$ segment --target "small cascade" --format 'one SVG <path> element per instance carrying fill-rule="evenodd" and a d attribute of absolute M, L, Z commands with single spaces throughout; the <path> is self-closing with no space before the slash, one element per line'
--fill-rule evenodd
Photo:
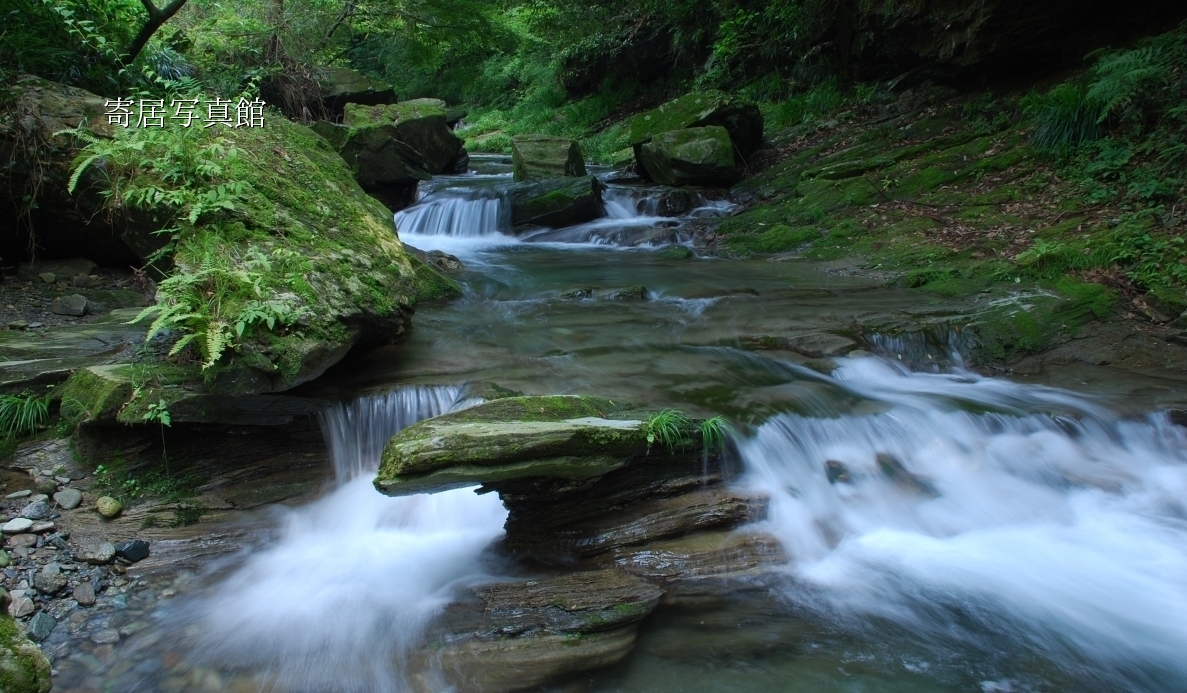
<path fill-rule="evenodd" d="M 400 236 L 444 236 L 462 238 L 493 236 L 506 232 L 511 228 L 510 204 L 496 187 L 450 187 L 430 193 L 416 204 L 395 214 L 395 226 Z"/>
<path fill-rule="evenodd" d="M 320 414 L 319 422 L 331 454 L 337 484 L 342 485 L 357 477 L 376 472 L 384 445 L 396 433 L 419 420 L 436 416 L 450 411 L 459 401 L 463 388 L 459 386 L 418 386 L 398 389 L 381 395 L 337 403 Z"/>
<path fill-rule="evenodd" d="M 1163 413 L 1136 420 L 1120 419 L 1072 393 L 961 373 L 918 374 L 874 358 L 854 359 L 835 374 L 834 386 L 887 405 L 883 413 L 816 418 L 785 414 L 774 417 L 738 445 L 749 483 L 771 494 L 769 524 L 793 557 L 791 599 L 857 631 L 882 622 L 896 634 L 908 633 L 941 661 L 946 647 L 966 652 L 961 662 L 979 661 L 978 675 L 991 679 L 1003 669 L 1017 673 L 1018 662 L 1036 653 L 1087 683 L 1079 690 L 1187 691 L 1187 507 L 1187 430 L 1171 424 Z M 997 690 L 1037 690 L 1032 683 Z"/>
<path fill-rule="evenodd" d="M 255 675 L 261 690 L 331 693 L 392 693 L 409 690 L 407 655 L 419 645 L 424 626 L 453 598 L 455 587 L 489 579 L 480 558 L 486 546 L 501 535 L 507 512 L 494 494 L 478 496 L 470 489 L 394 498 L 379 494 L 372 484 L 382 448 L 391 435 L 425 417 L 438 415 L 473 401 L 458 402 L 460 387 L 412 387 L 336 405 L 321 417 L 340 486 L 332 493 L 300 509 L 280 511 L 280 535 L 274 543 L 253 553 L 205 599 L 191 606 L 204 642 L 193 654 L 193 664 Z"/>
<path fill-rule="evenodd" d="M 892 334 L 879 333 L 869 334 L 864 337 L 867 348 L 872 352 L 900 362 L 912 369 L 919 370 L 937 370 L 944 367 L 953 367 L 962 368 L 975 343 L 975 338 L 970 331 L 957 328 L 940 327 L 936 329 Z"/>

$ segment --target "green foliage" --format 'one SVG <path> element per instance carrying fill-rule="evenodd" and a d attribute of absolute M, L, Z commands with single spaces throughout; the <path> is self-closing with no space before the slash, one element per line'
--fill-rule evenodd
<path fill-rule="evenodd" d="M 7 437 L 13 437 L 27 435 L 34 432 L 48 420 L 48 399 L 44 397 L 39 397 L 28 390 L 19 395 L 0 395 L 0 431 Z"/>
<path fill-rule="evenodd" d="M 673 453 L 679 448 L 688 447 L 692 442 L 688 435 L 692 427 L 692 422 L 682 411 L 675 409 L 665 409 L 648 417 L 647 424 L 647 434 L 648 452 L 653 444 L 657 443 L 667 448 L 669 452 Z"/>
<path fill-rule="evenodd" d="M 701 422 L 699 426 L 699 431 L 702 444 L 705 450 L 719 450 L 723 448 L 725 444 L 726 436 L 732 432 L 732 428 L 723 416 L 719 416 L 712 417 Z"/>
<path fill-rule="evenodd" d="M 158 284 L 158 303 L 144 309 L 132 322 L 138 322 L 155 314 L 146 339 L 151 338 L 164 329 L 178 329 L 184 334 L 169 351 L 171 357 L 193 343 L 201 355 L 204 370 L 214 365 L 226 350 L 261 326 L 271 331 L 291 327 L 312 314 L 305 303 L 313 297 L 291 292 L 292 287 L 304 287 L 308 295 L 313 292 L 303 278 L 310 269 L 309 261 L 294 251 L 278 248 L 268 254 L 251 245 L 242 257 L 231 256 L 226 249 L 203 235 L 181 242 L 186 245 L 185 256 L 198 259 L 196 265 L 185 268 Z"/>

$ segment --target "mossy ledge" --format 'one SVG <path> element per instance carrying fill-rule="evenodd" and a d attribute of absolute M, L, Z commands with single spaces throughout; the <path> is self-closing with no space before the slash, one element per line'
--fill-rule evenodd
<path fill-rule="evenodd" d="M 580 396 L 507 397 L 466 410 L 419 422 L 394 436 L 385 448 L 376 487 L 387 495 L 400 495 L 526 478 L 546 477 L 564 479 L 596 478 L 649 454 L 648 414 L 614 400 Z"/>
<path fill-rule="evenodd" d="M 0 691 L 7 693 L 48 693 L 52 689 L 51 668 L 47 659 L 36 645 L 27 638 L 13 618 L 4 613 L 0 618 Z M 7 602 L 7 594 L 2 601 Z"/>

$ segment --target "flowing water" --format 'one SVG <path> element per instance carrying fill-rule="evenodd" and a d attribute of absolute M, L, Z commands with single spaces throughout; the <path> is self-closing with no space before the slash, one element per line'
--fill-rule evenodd
<path fill-rule="evenodd" d="M 505 512 L 495 496 L 464 490 L 394 500 L 377 494 L 370 485 L 384 441 L 411 422 L 469 404 L 494 385 L 531 394 L 588 393 L 729 416 L 738 426 L 733 448 L 743 471 L 736 483 L 771 495 L 771 509 L 763 528 L 779 537 L 792 559 L 775 590 L 696 610 L 661 610 L 646 623 L 635 651 L 625 662 L 573 683 L 586 691 L 1023 692 L 1187 691 L 1187 433 L 1159 410 L 1184 400 L 1176 386 L 1103 371 L 1113 396 L 982 376 L 963 370 L 964 326 L 978 306 L 899 290 L 845 267 L 804 263 L 679 258 L 656 248 L 686 241 L 689 224 L 728 211 L 728 203 L 700 198 L 665 216 L 663 192 L 611 180 L 604 219 L 572 228 L 513 235 L 502 189 L 510 180 L 506 160 L 475 157 L 476 174 L 435 179 L 395 222 L 406 244 L 454 253 L 465 260 L 463 300 L 419 308 L 409 342 L 339 366 L 317 388 L 344 400 L 321 418 L 336 474 L 336 489 L 308 506 L 275 511 L 273 538 L 216 568 L 201 591 L 158 612 L 161 627 L 124 648 L 129 661 L 184 642 L 184 664 L 170 672 L 126 666 L 105 673 L 114 690 L 198 690 L 212 676 L 229 690 L 393 691 L 432 686 L 408 657 L 425 625 L 462 586 L 508 575 L 486 549 L 501 534 Z M 601 294 L 643 284 L 647 300 L 608 300 Z M 819 353 L 839 350 L 855 355 L 822 362 Z"/>

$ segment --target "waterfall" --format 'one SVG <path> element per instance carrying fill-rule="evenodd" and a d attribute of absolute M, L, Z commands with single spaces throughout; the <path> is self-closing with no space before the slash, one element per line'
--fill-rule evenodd
<path fill-rule="evenodd" d="M 458 403 L 459 387 L 413 387 L 337 405 L 321 417 L 339 484 L 333 492 L 306 507 L 281 512 L 280 536 L 273 544 L 255 551 L 197 607 L 205 647 L 194 654 L 196 661 L 222 669 L 248 671 L 259 676 L 264 688 L 325 693 L 394 693 L 411 687 L 404 677 L 406 657 L 418 645 L 425 624 L 449 602 L 457 585 L 487 578 L 479 560 L 484 548 L 500 535 L 507 514 L 495 494 L 478 496 L 469 488 L 428 495 L 392 498 L 379 494 L 371 484 L 384 443 L 394 433 L 424 417 L 437 415 L 471 402 Z"/>
<path fill-rule="evenodd" d="M 471 187 L 451 187 L 428 194 L 416 204 L 395 214 L 396 231 L 402 236 L 430 236 L 477 237 L 498 235 L 511 229 L 510 205 L 496 188 Z"/>
<path fill-rule="evenodd" d="M 852 360 L 834 373 L 834 385 L 885 405 L 884 412 L 822 419 L 780 414 L 760 427 L 752 438 L 739 442 L 748 483 L 772 495 L 769 524 L 793 557 L 791 598 L 858 630 L 876 622 L 892 623 L 933 649 L 954 646 L 988 660 L 1013 646 L 1016 660 L 1036 651 L 1078 677 L 1110 690 L 1166 691 L 1187 689 L 1187 500 L 1187 430 L 1171 424 L 1166 414 L 1123 420 L 1070 393 L 980 377 L 971 373 L 919 374 L 873 358 Z"/>

